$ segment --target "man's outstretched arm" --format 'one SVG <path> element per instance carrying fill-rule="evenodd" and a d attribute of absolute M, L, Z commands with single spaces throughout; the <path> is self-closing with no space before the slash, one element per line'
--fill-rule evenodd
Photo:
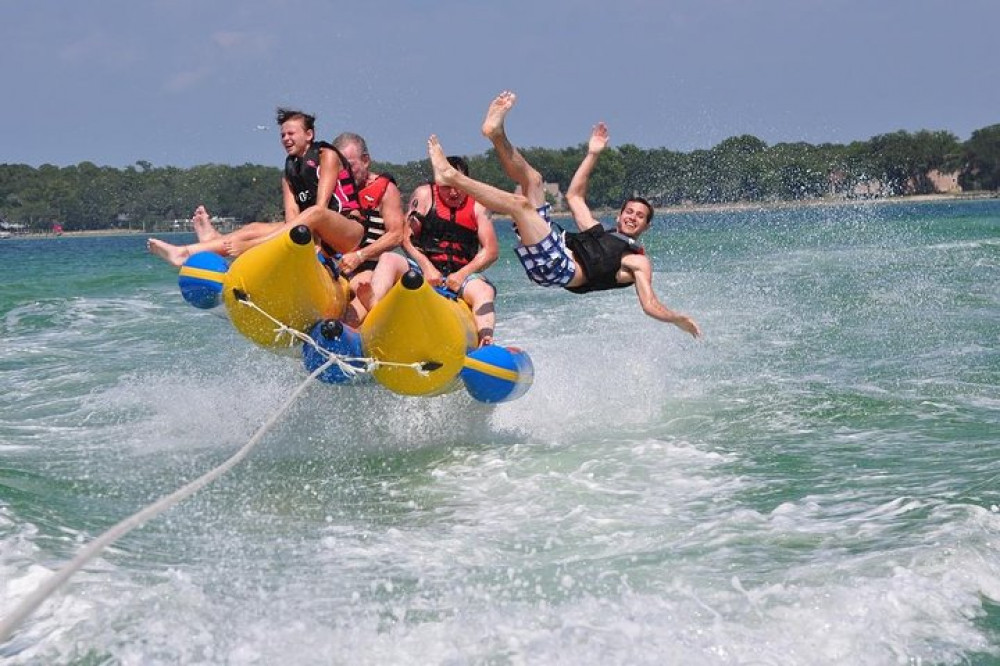
<path fill-rule="evenodd" d="M 671 310 L 660 302 L 652 288 L 652 267 L 649 259 L 641 255 L 634 255 L 623 262 L 623 268 L 633 275 L 639 300 L 644 313 L 657 320 L 672 324 L 685 331 L 695 338 L 701 337 L 702 333 L 697 323 L 690 316 Z"/>
<path fill-rule="evenodd" d="M 566 201 L 579 230 L 584 231 L 599 224 L 593 215 L 586 202 L 586 196 L 590 177 L 597 163 L 600 153 L 606 148 L 609 138 L 607 126 L 601 121 L 593 129 L 588 145 L 588 151 L 575 173 L 567 190 Z"/>

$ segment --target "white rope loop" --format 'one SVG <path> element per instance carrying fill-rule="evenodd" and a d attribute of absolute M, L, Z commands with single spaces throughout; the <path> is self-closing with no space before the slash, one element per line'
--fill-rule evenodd
<path fill-rule="evenodd" d="M 261 308 L 250 299 L 249 295 L 244 294 L 236 301 L 255 310 L 274 324 L 275 342 L 280 342 L 283 335 L 287 335 L 305 344 L 310 344 L 329 361 L 332 360 L 339 370 L 349 377 L 353 378 L 361 374 L 369 374 L 379 367 L 395 367 L 412 369 L 423 377 L 428 376 L 430 372 L 439 367 L 427 362 L 414 362 L 406 363 L 381 360 L 371 357 L 352 357 L 338 354 L 319 345 L 310 335 L 288 326 Z M 359 362 L 364 367 L 358 367 Z"/>

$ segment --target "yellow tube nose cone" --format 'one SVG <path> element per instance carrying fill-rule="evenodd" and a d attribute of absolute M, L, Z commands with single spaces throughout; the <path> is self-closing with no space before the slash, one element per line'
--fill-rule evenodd
<path fill-rule="evenodd" d="M 244 297 L 289 328 L 306 332 L 320 319 L 341 317 L 346 309 L 349 293 L 345 279 L 334 280 L 328 269 L 319 261 L 311 233 L 307 227 L 301 225 L 279 234 L 239 256 L 230 267 L 223 282 L 223 299 L 233 326 L 243 335 L 258 345 L 273 349 L 287 348 L 294 345 L 295 339 L 289 335 L 276 333 L 277 325 L 257 310 L 242 303 Z"/>
<path fill-rule="evenodd" d="M 373 373 L 375 380 L 390 390 L 405 395 L 427 395 L 447 392 L 460 386 L 458 375 L 463 366 L 466 353 L 476 345 L 475 326 L 471 311 L 463 301 L 446 298 L 429 286 L 418 273 L 411 271 L 400 280 L 366 317 L 359 330 L 367 354 L 381 361 L 410 364 L 415 363 L 423 364 L 426 372 L 422 373 L 408 367 L 379 366 Z"/>

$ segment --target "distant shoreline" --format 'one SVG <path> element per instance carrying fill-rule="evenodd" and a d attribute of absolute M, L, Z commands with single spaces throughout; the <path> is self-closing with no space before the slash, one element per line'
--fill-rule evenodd
<path fill-rule="evenodd" d="M 970 193 L 914 195 L 886 198 L 858 199 L 822 199 L 791 201 L 721 203 L 717 204 L 697 204 L 662 206 L 656 208 L 656 216 L 666 215 L 705 212 L 738 212 L 752 210 L 774 210 L 798 208 L 876 205 L 915 203 L 933 203 L 937 202 L 986 200 L 1000 198 L 1000 192 L 972 192 Z M 138 235 L 151 236 L 161 233 L 178 233 L 176 232 L 155 232 L 131 229 L 104 229 L 102 230 L 89 230 L 67 231 L 57 235 L 50 232 L 32 232 L 11 235 L 8 239 L 25 238 L 56 238 L 60 236 L 73 237 Z M 604 208 L 593 211 L 597 217 L 608 217 L 618 214 L 618 209 Z M 552 217 L 556 219 L 568 219 L 572 216 L 568 211 L 553 212 Z"/>

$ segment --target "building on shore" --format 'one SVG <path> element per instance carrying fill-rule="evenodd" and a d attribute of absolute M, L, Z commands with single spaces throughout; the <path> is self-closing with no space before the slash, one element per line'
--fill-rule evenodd
<path fill-rule="evenodd" d="M 0 217 L 0 237 L 7 238 L 15 235 L 26 234 L 28 231 L 27 226 L 23 224 L 11 223 L 1 216 Z"/>
<path fill-rule="evenodd" d="M 945 173 L 933 168 L 928 172 L 927 177 L 932 184 L 936 193 L 949 194 L 956 194 L 960 193 L 964 190 L 959 183 L 960 171 Z"/>

